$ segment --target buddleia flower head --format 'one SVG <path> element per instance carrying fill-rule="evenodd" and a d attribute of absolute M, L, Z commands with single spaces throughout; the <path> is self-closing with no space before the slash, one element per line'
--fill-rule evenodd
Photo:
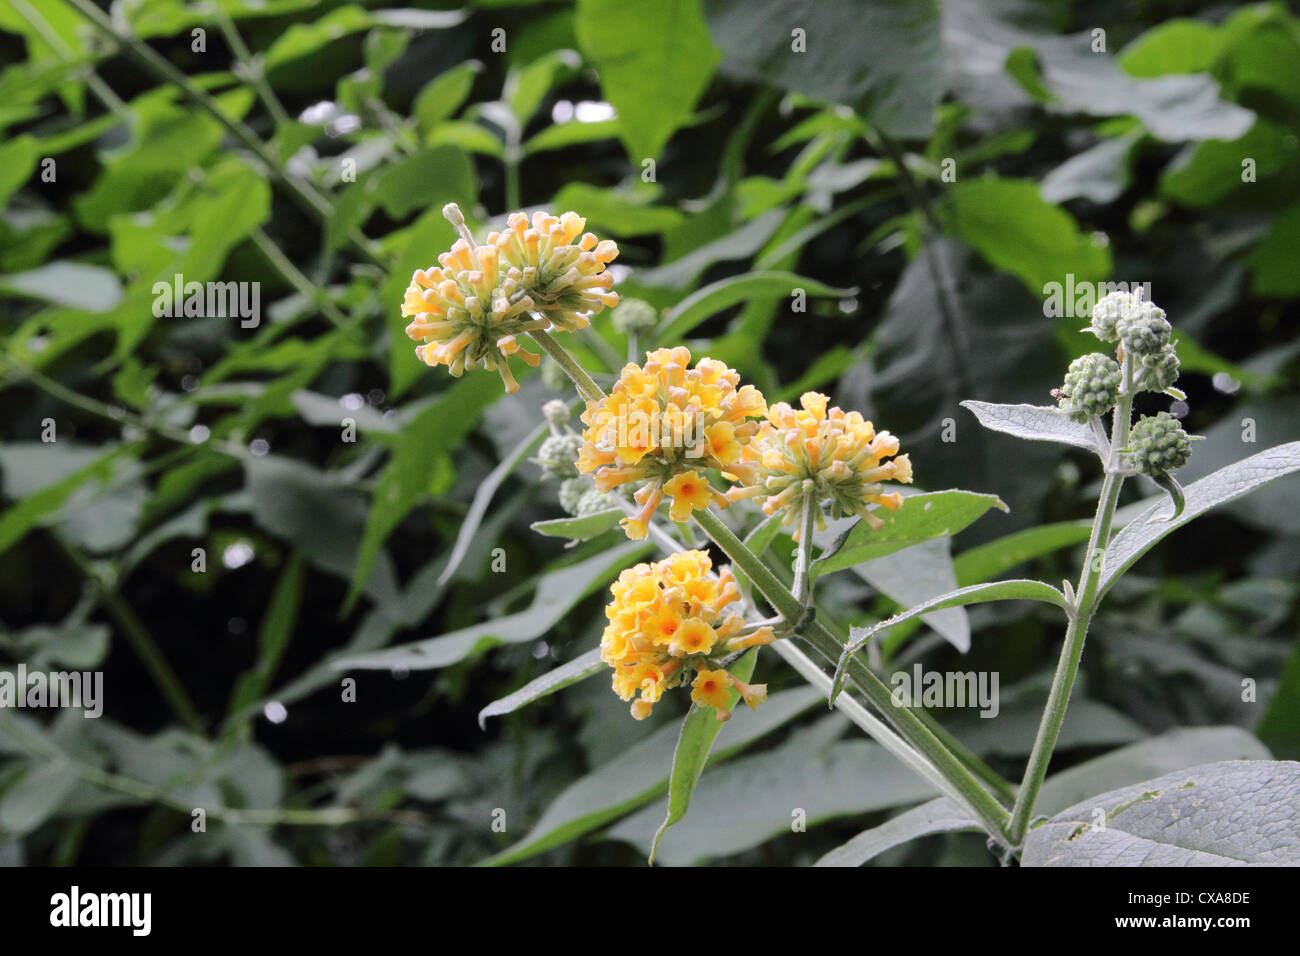
<path fill-rule="evenodd" d="M 898 492 L 886 492 L 883 481 L 912 482 L 910 456 L 898 454 L 899 440 L 887 431 L 878 432 L 858 413 L 827 406 L 828 397 L 811 391 L 801 397 L 799 410 L 784 402 L 771 405 L 756 437 L 746 447 L 743 462 L 730 469 L 740 483 L 728 493 L 729 499 L 754 498 L 767 514 L 785 513 L 785 524 L 794 523 L 806 502 L 810 500 L 818 527 L 825 527 L 822 503 L 829 500 L 832 516 L 856 515 L 875 528 L 883 524 L 871 509 L 872 504 L 896 511 L 903 503 Z"/>
<path fill-rule="evenodd" d="M 524 213 L 510 215 L 505 232 L 490 232 L 484 245 L 475 243 L 456 204 L 448 204 L 443 213 L 462 234 L 447 252 L 438 256 L 438 265 L 415 272 L 403 298 L 402 315 L 414 319 L 405 330 L 410 338 L 423 343 L 416 348 L 416 356 L 431 366 L 445 365 L 454 377 L 481 364 L 500 373 L 509 394 L 519 389 L 506 360 L 513 355 L 536 368 L 540 356 L 520 348 L 519 337 L 531 331 L 574 330 L 590 325 L 590 315 L 618 302 L 618 295 L 610 290 L 613 279 L 604 267 L 618 255 L 617 244 L 582 231 L 586 221 L 571 211 L 559 217 L 536 213 L 530 226 Z"/>
<path fill-rule="evenodd" d="M 650 352 L 644 365 L 627 364 L 607 397 L 588 403 L 581 419 L 586 427 L 577 465 L 582 474 L 594 472 L 596 487 L 605 492 L 628 483 L 639 485 L 634 498 L 642 507 L 638 515 L 624 520 L 623 527 L 630 538 L 645 538 L 649 521 L 666 495 L 672 498 L 671 517 L 681 522 L 713 503 L 725 506 L 728 499 L 710 486 L 707 471 L 724 471 L 741 460 L 744 447 L 759 427 L 755 419 L 766 412 L 765 398 L 750 384 L 737 388 L 740 375 L 720 362 L 704 357 L 691 368 L 691 354 L 684 346 Z"/>
<path fill-rule="evenodd" d="M 607 624 L 600 645 L 602 659 L 613 668 L 613 689 L 624 701 L 631 701 L 631 714 L 643 720 L 666 690 L 692 679 L 692 700 L 699 705 L 713 707 L 719 721 L 729 718 L 733 689 L 754 709 L 766 698 L 766 685 L 748 685 L 729 674 L 721 658 L 746 648 L 771 642 L 775 637 L 771 627 L 748 628 L 734 605 L 740 600 L 740 589 L 728 567 L 715 576 L 708 553 L 692 549 L 653 563 L 642 563 L 623 571 L 611 588 L 612 600 L 606 609 Z"/>

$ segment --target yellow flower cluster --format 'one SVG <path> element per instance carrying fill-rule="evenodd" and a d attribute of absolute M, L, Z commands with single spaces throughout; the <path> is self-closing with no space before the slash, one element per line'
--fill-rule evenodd
<path fill-rule="evenodd" d="M 741 482 L 727 494 L 730 501 L 753 497 L 769 515 L 785 508 L 787 525 L 801 513 L 805 499 L 811 496 L 818 528 L 825 527 L 821 501 L 831 499 L 833 517 L 853 513 L 876 529 L 884 523 L 869 510 L 871 503 L 896 511 L 903 503 L 898 492 L 885 493 L 882 481 L 912 482 L 912 473 L 909 455 L 897 455 L 900 441 L 887 431 L 878 432 L 858 413 L 827 406 L 827 396 L 809 391 L 802 396 L 800 411 L 783 402 L 771 405 L 757 435 L 745 448 L 745 461 L 729 469 Z"/>
<path fill-rule="evenodd" d="M 706 552 L 694 550 L 677 553 L 659 562 L 639 564 L 622 572 L 611 588 L 613 600 L 605 609 L 608 622 L 601 640 L 601 658 L 613 668 L 613 689 L 624 701 L 631 701 L 631 715 L 639 720 L 648 716 L 665 689 L 678 686 L 693 669 L 692 700 L 701 706 L 713 707 L 718 720 L 730 718 L 731 690 L 737 691 L 752 710 L 766 699 L 766 685 L 744 684 L 711 658 L 718 653 L 731 653 L 774 640 L 772 628 L 763 626 L 745 634 L 745 619 L 727 608 L 741 598 L 739 587 L 728 567 L 713 577 L 711 561 Z"/>
<path fill-rule="evenodd" d="M 727 498 L 711 488 L 703 470 L 714 469 L 724 472 L 741 460 L 745 445 L 758 430 L 758 418 L 766 413 L 765 399 L 751 384 L 738 388 L 739 374 L 722 363 L 704 357 L 691 369 L 691 354 L 684 346 L 650 352 L 644 365 L 627 364 L 607 397 L 589 402 L 581 418 L 586 427 L 577 466 L 582 474 L 593 472 L 597 488 L 606 492 L 629 482 L 641 482 L 634 498 L 642 509 L 636 517 L 624 519 L 623 526 L 630 538 L 645 538 L 649 521 L 666 494 L 672 498 L 670 514 L 675 521 L 686 521 L 694 510 L 707 508 L 712 501 L 725 508 Z"/>
<path fill-rule="evenodd" d="M 423 342 L 416 348 L 417 357 L 430 366 L 446 365 L 454 377 L 481 364 L 500 373 L 509 394 L 519 389 L 506 360 L 513 354 L 535 368 L 541 357 L 520 348 L 517 337 L 533 330 L 573 331 L 590 325 L 589 314 L 618 303 L 606 265 L 618 256 L 617 244 L 583 232 L 586 220 L 571 211 L 558 218 L 539 211 L 530 222 L 522 212 L 509 216 L 506 231 L 489 233 L 485 244 L 475 245 L 458 208 L 451 203 L 443 213 L 463 233 L 449 251 L 438 256 L 438 266 L 415 272 L 403 298 L 402 315 L 414 318 L 405 331 L 411 339 Z"/>

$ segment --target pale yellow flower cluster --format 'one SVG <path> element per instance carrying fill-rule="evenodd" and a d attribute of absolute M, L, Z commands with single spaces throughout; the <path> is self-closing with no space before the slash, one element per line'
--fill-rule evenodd
<path fill-rule="evenodd" d="M 590 315 L 617 304 L 619 295 L 611 290 L 613 279 L 605 267 L 619 255 L 616 243 L 583 232 L 586 220 L 571 211 L 557 217 L 538 211 L 530 222 L 522 212 L 509 216 L 506 231 L 489 233 L 486 243 L 478 246 L 463 237 L 437 258 L 439 266 L 415 272 L 403 298 L 402 315 L 414 318 L 405 331 L 410 338 L 422 342 L 415 354 L 429 366 L 445 365 L 457 377 L 480 364 L 501 374 L 508 394 L 519 389 L 506 359 L 514 355 L 535 368 L 540 356 L 520 348 L 518 338 L 529 331 L 573 331 L 590 325 Z M 463 228 L 464 219 L 453 204 L 444 212 L 453 223 Z"/>
<path fill-rule="evenodd" d="M 608 622 L 601 640 L 601 658 L 613 668 L 613 689 L 624 701 L 632 701 L 631 712 L 636 719 L 645 719 L 666 689 L 680 685 L 693 671 L 692 700 L 699 705 L 713 707 L 718 720 L 729 719 L 733 689 L 753 709 L 766 698 L 766 685 L 749 685 L 733 677 L 715 657 L 773 641 L 774 634 L 770 626 L 745 631 L 745 619 L 729 607 L 740 600 L 740 590 L 729 568 L 713 577 L 711 560 L 706 552 L 693 550 L 677 553 L 659 562 L 639 564 L 622 572 L 611 588 L 613 600 L 605 610 Z"/>

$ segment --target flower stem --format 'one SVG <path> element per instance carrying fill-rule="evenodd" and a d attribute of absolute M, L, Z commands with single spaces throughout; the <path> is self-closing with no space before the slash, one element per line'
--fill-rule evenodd
<path fill-rule="evenodd" d="M 797 545 L 792 596 L 806 606 L 811 603 L 810 555 L 817 504 L 813 493 L 806 493 L 804 497 L 799 522 L 799 539 Z"/>
<path fill-rule="evenodd" d="M 1105 476 L 1076 593 L 1076 603 L 1070 615 L 1064 642 L 1045 708 L 1013 811 L 1009 834 L 1015 847 L 1023 841 L 1059 735 L 1077 673 L 1089 625 L 1097 606 L 1103 559 L 1124 478 L 1116 450 L 1127 447 L 1133 399 L 1132 357 L 1125 356 L 1123 364 L 1123 385 L 1113 416 L 1112 432 Z"/>
<path fill-rule="evenodd" d="M 549 356 L 556 361 L 574 383 L 581 397 L 588 401 L 597 401 L 605 397 L 605 393 L 569 352 L 546 331 L 539 329 L 534 329 L 528 333 Z"/>
<path fill-rule="evenodd" d="M 1009 819 L 1006 809 L 983 787 L 972 773 L 929 729 L 910 709 L 893 705 L 890 688 L 864 663 L 855 658 L 849 663 L 849 679 L 894 726 L 909 744 L 922 754 L 948 782 L 967 808 L 995 840 L 1008 846 L 1007 824 Z M 789 621 L 799 620 L 804 610 L 803 605 L 723 522 L 712 510 L 695 511 L 693 517 L 703 530 L 747 577 L 777 611 Z M 819 621 L 815 619 L 804 627 L 802 635 L 826 660 L 837 661 L 844 645 Z"/>

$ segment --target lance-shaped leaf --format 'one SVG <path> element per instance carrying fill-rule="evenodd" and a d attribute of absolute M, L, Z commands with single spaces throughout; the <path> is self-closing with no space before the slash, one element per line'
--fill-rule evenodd
<path fill-rule="evenodd" d="M 614 508 L 578 517 L 562 518 L 536 522 L 529 526 L 532 530 L 545 536 L 560 537 L 578 541 L 587 540 L 615 527 L 625 514 L 621 509 Z"/>
<path fill-rule="evenodd" d="M 450 580 L 468 552 L 474 535 L 478 529 L 497 490 L 548 432 L 550 427 L 544 423 L 532 430 L 488 475 L 478 486 L 469 510 L 461 524 L 453 550 L 438 580 L 438 586 L 446 585 Z"/>
<path fill-rule="evenodd" d="M 809 296 L 842 298 L 856 294 L 855 288 L 839 288 L 789 272 L 777 271 L 761 271 L 723 279 L 702 288 L 688 296 L 667 314 L 656 333 L 657 341 L 675 343 L 709 317 L 734 304 L 768 296 L 784 296 L 799 288 Z"/>
<path fill-rule="evenodd" d="M 1082 801 L 1028 831 L 1021 863 L 1027 866 L 1223 866 L 1300 864 L 1300 834 L 1295 825 L 1295 807 L 1300 804 L 1300 762 L 1248 760 L 1217 762 L 1175 772 Z"/>
<path fill-rule="evenodd" d="M 830 699 L 831 704 L 842 688 L 846 673 L 845 669 L 852 655 L 883 629 L 900 623 L 918 615 L 939 609 L 1002 600 L 1033 600 L 1052 604 L 1064 610 L 1069 606 L 1065 596 L 1055 588 L 1040 581 L 1027 579 L 1017 579 L 969 586 L 929 600 L 895 616 L 867 627 L 851 627 L 850 638 L 838 662 Z"/>
<path fill-rule="evenodd" d="M 601 658 L 601 648 L 597 647 L 531 681 L 518 690 L 489 704 L 480 711 L 478 716 L 479 726 L 485 729 L 487 718 L 511 713 L 532 702 L 587 678 L 604 669 L 605 665 Z"/>
<path fill-rule="evenodd" d="M 1176 518 L 1170 517 L 1175 507 L 1164 497 L 1131 521 L 1111 540 L 1104 554 L 1100 590 L 1103 594 L 1117 578 L 1164 537 L 1212 508 L 1243 496 L 1276 479 L 1300 470 L 1300 441 L 1276 446 L 1218 470 L 1184 487 L 1185 507 Z"/>
<path fill-rule="evenodd" d="M 652 864 L 660 841 L 668 829 L 684 817 L 715 740 L 724 725 L 717 717 L 714 708 L 693 705 L 683 722 L 674 755 L 669 784 L 669 804 L 665 819 L 656 832 L 651 844 L 648 862 Z M 748 681 L 755 667 L 757 647 L 739 659 L 729 670 L 741 681 Z M 729 706 L 734 707 L 740 695 L 736 690 L 729 690 Z"/>
<path fill-rule="evenodd" d="M 1076 422 L 1058 408 L 1047 406 L 997 404 L 970 400 L 961 402 L 962 406 L 971 411 L 985 428 L 1029 440 L 1058 442 L 1090 450 L 1104 456 L 1108 451 L 1100 446 L 1097 437 L 1088 425 Z"/>
<path fill-rule="evenodd" d="M 847 568 L 887 555 L 925 540 L 952 535 L 964 529 L 994 506 L 1005 512 L 1010 509 L 996 496 L 959 490 L 949 490 L 911 495 L 905 498 L 902 509 L 892 512 L 880 508 L 876 513 L 885 524 L 876 530 L 863 521 L 856 522 L 812 565 L 811 573 L 816 576 Z"/>
<path fill-rule="evenodd" d="M 944 796 L 907 810 L 881 825 L 861 832 L 847 842 L 825 854 L 814 865 L 820 867 L 858 867 L 886 850 L 920 837 L 937 833 L 980 829 L 979 824 L 970 814 Z"/>
<path fill-rule="evenodd" d="M 483 865 L 503 865 L 522 861 L 585 834 L 646 804 L 667 791 L 670 760 L 679 734 L 677 728 L 667 724 L 604 765 L 569 786 L 554 800 L 528 834 L 517 843 L 484 861 Z M 811 708 L 822 698 L 815 688 L 803 687 L 774 694 L 756 712 L 740 715 L 723 725 L 718 746 L 712 752 L 709 763 L 717 764 Z"/>
<path fill-rule="evenodd" d="M 1013 533 L 967 550 L 958 555 L 953 562 L 958 584 L 964 586 L 985 581 L 1018 565 L 1057 550 L 1087 541 L 1091 530 L 1091 522 L 1084 520 L 1052 523 Z"/>
<path fill-rule="evenodd" d="M 431 669 L 445 667 L 497 644 L 528 642 L 544 634 L 572 607 L 607 581 L 631 560 L 644 554 L 651 546 L 644 542 L 629 542 L 571 565 L 549 573 L 538 579 L 533 601 L 527 609 L 493 621 L 487 621 L 447 634 L 366 654 L 343 657 L 333 663 L 334 669 L 383 669 L 404 668 L 410 670 Z"/>

